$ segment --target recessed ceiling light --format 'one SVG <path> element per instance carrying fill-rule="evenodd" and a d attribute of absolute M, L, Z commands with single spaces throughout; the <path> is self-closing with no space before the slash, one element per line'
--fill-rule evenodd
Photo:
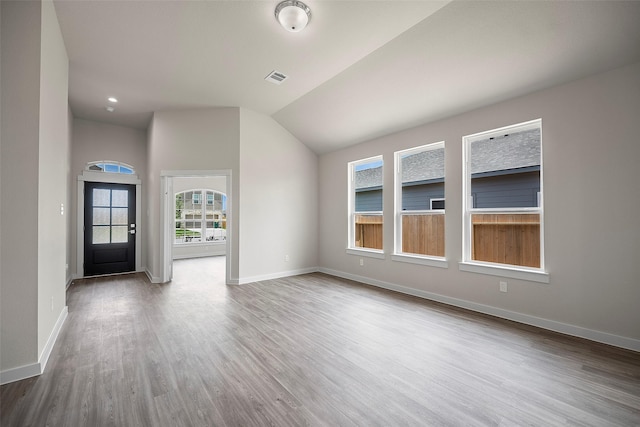
<path fill-rule="evenodd" d="M 114 112 L 115 110 L 115 108 L 111 106 L 106 106 L 105 109 L 109 112 Z"/>
<path fill-rule="evenodd" d="M 109 97 L 108 100 L 108 101 L 112 103 L 116 103 L 118 102 L 117 98 L 113 97 Z"/>

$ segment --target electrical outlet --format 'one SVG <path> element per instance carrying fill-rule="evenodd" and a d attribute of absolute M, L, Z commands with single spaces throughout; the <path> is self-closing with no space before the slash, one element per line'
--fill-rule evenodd
<path fill-rule="evenodd" d="M 364 266 L 364 262 L 363 258 L 360 258 L 359 262 L 360 266 Z"/>
<path fill-rule="evenodd" d="M 499 288 L 500 292 L 507 292 L 508 288 L 507 287 L 507 282 L 503 281 L 500 281 L 499 284 Z"/>
<path fill-rule="evenodd" d="M 289 255 L 285 255 L 284 257 L 284 261 L 287 262 L 289 262 Z"/>

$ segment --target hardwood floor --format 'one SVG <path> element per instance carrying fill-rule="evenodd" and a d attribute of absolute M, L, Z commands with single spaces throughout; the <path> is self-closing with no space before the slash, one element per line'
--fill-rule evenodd
<path fill-rule="evenodd" d="M 1 387 L 1 426 L 390 426 L 508 426 L 523 425 L 640 426 L 640 354 L 561 335 L 316 273 L 231 287 L 224 286 L 224 258 L 176 261 L 174 282 L 167 284 L 152 284 L 141 274 L 76 281 L 68 291 L 69 315 L 43 375 Z"/>

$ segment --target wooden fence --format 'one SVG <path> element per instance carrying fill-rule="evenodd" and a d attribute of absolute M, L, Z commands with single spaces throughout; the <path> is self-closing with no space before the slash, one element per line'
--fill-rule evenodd
<path fill-rule="evenodd" d="M 540 267 L 540 219 L 539 214 L 473 214 L 471 219 L 473 236 L 472 241 L 472 259 L 475 260 L 523 266 Z"/>
<path fill-rule="evenodd" d="M 444 236 L 445 220 L 444 214 L 417 214 L 413 215 L 402 215 L 402 252 L 416 254 L 445 257 L 445 240 Z"/>
<path fill-rule="evenodd" d="M 375 249 L 382 249 L 383 235 L 383 219 L 382 215 L 361 215 L 359 214 L 355 216 L 355 246 L 359 247 Z"/>
<path fill-rule="evenodd" d="M 472 260 L 532 267 L 540 267 L 540 214 L 472 214 Z M 402 215 L 402 252 L 409 253 L 445 257 L 445 219 L 443 214 Z M 355 239 L 356 247 L 382 249 L 383 235 L 383 217 L 379 215 L 355 215 Z"/>

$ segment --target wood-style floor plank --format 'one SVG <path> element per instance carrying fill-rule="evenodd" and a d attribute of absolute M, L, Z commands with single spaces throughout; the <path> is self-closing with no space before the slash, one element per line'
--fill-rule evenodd
<path fill-rule="evenodd" d="M 640 354 L 550 332 L 320 274 L 312 274 L 229 287 L 224 285 L 224 257 L 175 261 L 175 278 L 171 284 L 151 284 L 141 273 L 76 281 L 67 292 L 69 315 L 42 376 L 1 386 L 0 422 L 2 426 L 457 426 L 546 426 L 569 425 L 592 426 L 640 426 Z"/>

